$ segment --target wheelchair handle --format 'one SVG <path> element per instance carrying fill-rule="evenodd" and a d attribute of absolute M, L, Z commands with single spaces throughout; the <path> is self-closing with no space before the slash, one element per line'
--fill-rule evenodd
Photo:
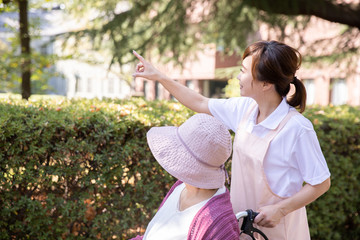
<path fill-rule="evenodd" d="M 244 218 L 241 228 L 241 232 L 240 234 L 244 233 L 248 235 L 254 240 L 256 240 L 253 235 L 254 233 L 255 232 L 256 232 L 262 236 L 265 240 L 268 240 L 267 236 L 260 230 L 254 227 L 253 226 L 254 221 L 255 217 L 260 213 L 254 211 L 250 209 L 245 210 L 247 211 L 240 212 L 236 214 L 236 218 L 239 220 L 240 218 Z"/>

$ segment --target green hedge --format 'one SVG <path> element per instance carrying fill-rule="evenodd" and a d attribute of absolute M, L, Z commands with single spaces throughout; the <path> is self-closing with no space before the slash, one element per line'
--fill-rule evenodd
<path fill-rule="evenodd" d="M 126 239 L 144 231 L 147 224 L 155 212 L 164 195 L 174 181 L 154 160 L 146 142 L 146 133 L 150 127 L 164 125 L 179 125 L 194 113 L 175 102 L 148 102 L 141 99 L 121 100 L 98 100 L 34 99 L 28 102 L 7 97 L 0 99 L 0 169 L 0 239 Z M 359 108 L 345 107 L 315 107 L 308 110 L 305 115 L 313 121 L 332 175 L 332 186 L 329 192 L 307 208 L 311 230 L 312 239 L 357 239 L 360 234 L 360 225 L 358 211 L 360 204 L 360 184 L 357 179 L 360 172 L 360 137 Z"/>
<path fill-rule="evenodd" d="M 131 230 L 135 231 L 145 228 L 148 220 L 157 208 L 173 179 L 163 171 L 159 165 L 154 162 L 145 139 L 147 131 L 151 125 L 179 124 L 192 114 L 177 103 L 146 102 L 140 99 L 123 102 L 88 100 L 75 101 L 61 100 L 34 101 L 30 103 L 14 100 L 3 99 L 0 105 L 0 122 L 1 126 L 0 141 L 0 216 L 0 239 L 124 239 L 132 234 Z"/>
<path fill-rule="evenodd" d="M 334 240 L 353 239 L 360 239 L 360 220 L 359 216 L 360 208 L 360 129 L 360 107 L 339 106 L 339 107 L 329 106 L 331 107 L 314 107 L 307 110 L 305 114 L 313 123 L 319 139 L 321 147 L 328 164 L 331 174 L 331 187 L 329 191 L 308 207 L 308 215 L 312 239 L 317 240 L 330 239 Z"/>

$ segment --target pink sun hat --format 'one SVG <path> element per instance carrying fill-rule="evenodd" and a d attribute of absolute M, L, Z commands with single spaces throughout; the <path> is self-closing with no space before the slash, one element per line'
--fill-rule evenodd
<path fill-rule="evenodd" d="M 231 136 L 227 128 L 220 121 L 209 115 L 200 113 L 191 117 L 179 127 L 172 126 L 156 127 L 151 128 L 147 134 L 147 140 L 151 151 L 155 158 L 164 169 L 173 176 L 186 183 L 199 188 L 208 189 L 214 189 L 222 187 L 225 184 L 226 172 L 224 164 L 230 156 L 232 151 L 232 143 Z"/>

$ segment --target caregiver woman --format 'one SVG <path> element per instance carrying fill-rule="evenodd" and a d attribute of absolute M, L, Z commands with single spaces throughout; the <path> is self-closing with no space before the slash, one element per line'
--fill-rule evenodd
<path fill-rule="evenodd" d="M 301 65 L 301 54 L 292 47 L 276 41 L 260 41 L 248 46 L 242 57 L 241 71 L 237 78 L 240 80 L 241 97 L 226 99 L 210 99 L 203 96 L 171 79 L 159 71 L 150 63 L 134 51 L 135 55 L 140 61 L 133 76 L 140 77 L 160 82 L 173 96 L 186 106 L 196 112 L 213 115 L 236 133 L 233 148 L 231 190 L 231 201 L 235 212 L 242 211 L 250 208 L 260 212 L 255 221 L 260 229 L 271 239 L 278 240 L 286 239 L 297 240 L 305 240 L 310 238 L 305 206 L 315 200 L 330 188 L 330 173 L 320 147 L 316 134 L 310 121 L 300 114 L 305 110 L 306 92 L 303 83 L 294 75 Z M 295 87 L 295 92 L 290 99 L 285 99 L 292 83 Z"/>

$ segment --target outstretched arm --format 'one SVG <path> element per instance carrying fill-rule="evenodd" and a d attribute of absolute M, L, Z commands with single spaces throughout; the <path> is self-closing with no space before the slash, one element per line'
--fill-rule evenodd
<path fill-rule="evenodd" d="M 185 106 L 196 112 L 201 113 L 206 113 L 211 115 L 209 110 L 208 105 L 209 98 L 205 97 L 204 96 L 173 80 L 155 68 L 151 63 L 146 60 L 140 55 L 137 52 L 133 51 L 133 54 L 139 59 L 140 63 L 137 64 L 135 74 L 134 72 L 133 77 L 141 77 L 145 78 L 149 80 L 157 81 L 163 85 L 177 100 Z"/>
<path fill-rule="evenodd" d="M 299 192 L 295 194 L 291 197 L 281 201 L 278 203 L 273 205 L 265 206 L 259 209 L 259 215 L 255 218 L 254 222 L 260 226 L 267 227 L 275 227 L 279 223 L 281 218 L 285 216 L 291 212 L 309 204 L 314 201 L 328 190 L 330 186 L 330 177 L 323 182 L 319 184 L 315 185 L 306 184 Z"/>

